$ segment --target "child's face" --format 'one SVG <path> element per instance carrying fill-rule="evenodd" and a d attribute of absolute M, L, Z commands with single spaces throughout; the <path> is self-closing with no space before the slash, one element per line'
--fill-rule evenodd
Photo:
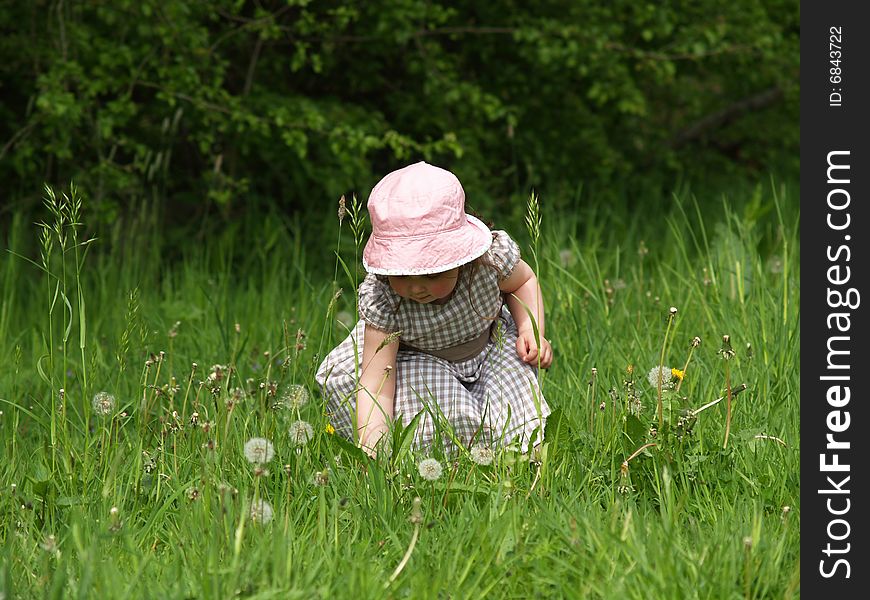
<path fill-rule="evenodd" d="M 437 274 L 413 276 L 389 276 L 390 285 L 395 292 L 402 297 L 424 304 L 446 302 L 456 286 L 459 269 L 454 269 Z"/>

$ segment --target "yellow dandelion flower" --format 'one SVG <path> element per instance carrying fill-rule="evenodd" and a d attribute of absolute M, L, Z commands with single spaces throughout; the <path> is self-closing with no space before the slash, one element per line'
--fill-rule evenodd
<path fill-rule="evenodd" d="M 332 425 L 331 423 L 327 423 L 325 427 L 325 429 L 326 433 L 331 435 L 335 433 L 335 429 Z"/>
<path fill-rule="evenodd" d="M 685 375 L 684 371 L 674 368 L 672 368 L 671 371 L 672 376 L 680 380 L 681 382 L 684 378 L 684 374 Z"/>

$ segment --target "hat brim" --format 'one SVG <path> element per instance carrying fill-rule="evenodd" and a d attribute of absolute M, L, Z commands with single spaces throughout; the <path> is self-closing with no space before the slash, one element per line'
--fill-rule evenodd
<path fill-rule="evenodd" d="M 486 253 L 492 245 L 492 234 L 488 227 L 474 216 L 466 214 L 466 222 L 461 226 L 449 231 L 430 235 L 382 238 L 371 235 L 363 251 L 363 265 L 369 273 L 381 275 L 426 275 L 447 271 L 472 261 Z"/>

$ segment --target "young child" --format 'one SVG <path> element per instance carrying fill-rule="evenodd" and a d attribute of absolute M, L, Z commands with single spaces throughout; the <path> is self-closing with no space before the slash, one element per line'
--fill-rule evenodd
<path fill-rule="evenodd" d="M 503 231 L 490 231 L 481 221 L 464 212 L 465 193 L 458 179 L 450 172 L 421 161 L 388 174 L 373 189 L 367 203 L 373 231 L 364 249 L 363 262 L 368 274 L 360 286 L 358 309 L 361 318 L 349 336 L 327 355 L 315 376 L 326 397 L 331 421 L 337 432 L 357 443 L 371 455 L 397 415 L 405 425 L 421 411 L 414 446 L 426 448 L 438 437 L 448 450 L 453 445 L 452 437 L 438 424 L 446 421 L 462 445 L 496 446 L 518 441 L 522 450 L 540 442 L 545 418 L 551 412 L 538 387 L 537 368 L 549 368 L 553 351 L 544 336 L 544 310 L 537 278 L 531 268 L 521 259 L 518 245 Z M 540 338 L 539 348 L 530 314 L 535 318 Z"/>

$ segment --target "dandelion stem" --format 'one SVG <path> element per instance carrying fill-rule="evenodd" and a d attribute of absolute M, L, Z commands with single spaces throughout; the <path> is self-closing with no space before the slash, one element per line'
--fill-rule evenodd
<path fill-rule="evenodd" d="M 683 377 L 679 378 L 676 387 L 675 391 L 678 393 L 683 382 L 694 350 L 696 346 L 693 342 L 690 346 L 689 353 L 686 361 L 682 370 L 683 372 Z"/>
<path fill-rule="evenodd" d="M 403 570 L 409 560 L 414 549 L 419 535 L 419 524 L 415 524 L 413 533 L 408 547 L 403 557 L 392 574 L 384 585 L 384 588 L 388 588 L 395 580 Z"/>
<path fill-rule="evenodd" d="M 590 397 L 589 412 L 589 425 L 590 433 L 592 433 L 593 427 L 593 418 L 595 411 L 595 392 L 596 390 L 595 381 L 597 373 L 597 369 L 593 368 L 592 371 L 592 377 L 589 385 L 591 389 Z"/>
<path fill-rule="evenodd" d="M 696 409 L 690 411 L 690 415 L 694 417 L 705 410 L 719 403 L 727 397 L 723 396 L 704 405 Z M 733 389 L 732 390 L 732 398 L 737 396 L 738 394 L 747 389 L 748 385 L 744 383 L 739 386 Z"/>
<path fill-rule="evenodd" d="M 668 315 L 667 327 L 662 346 L 660 357 L 657 390 L 657 412 L 659 428 L 660 430 L 664 427 L 663 412 L 662 390 L 664 374 L 663 373 L 664 357 L 668 339 L 672 324 L 677 311 L 676 308 L 672 308 Z"/>
<path fill-rule="evenodd" d="M 726 394 L 727 398 L 726 407 L 726 423 L 724 440 L 723 444 L 723 448 L 727 448 L 730 431 L 732 414 L 732 392 L 730 380 L 730 367 L 727 360 L 725 364 L 726 382 Z"/>
<path fill-rule="evenodd" d="M 657 446 L 656 442 L 650 442 L 640 447 L 636 450 L 625 460 L 623 464 L 627 465 L 631 461 L 647 448 Z"/>

